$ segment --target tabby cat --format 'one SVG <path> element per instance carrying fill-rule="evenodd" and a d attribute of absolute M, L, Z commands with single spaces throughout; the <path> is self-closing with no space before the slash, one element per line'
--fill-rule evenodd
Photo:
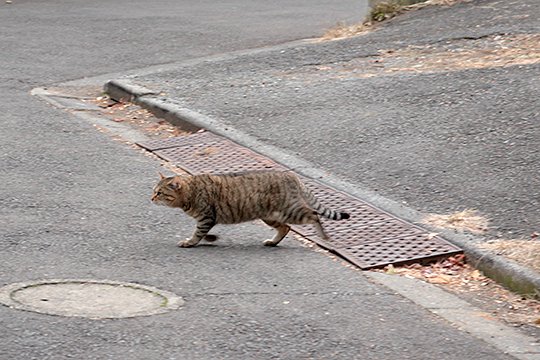
<path fill-rule="evenodd" d="M 291 228 L 286 224 L 314 224 L 320 237 L 324 239 L 329 239 L 321 226 L 319 215 L 334 220 L 349 219 L 349 213 L 335 211 L 324 207 L 300 181 L 296 175 L 289 171 L 255 171 L 257 172 L 234 173 L 219 175 L 211 175 L 207 174 L 166 177 L 160 173 L 161 179 L 153 190 L 152 201 L 157 204 L 180 208 L 197 220 L 196 229 L 191 239 L 179 242 L 179 247 L 191 247 L 197 245 L 203 238 L 208 241 L 214 241 L 218 237 L 207 234 L 215 224 L 234 224 L 259 219 L 277 230 L 275 238 L 264 241 L 265 246 L 276 246 L 286 235 Z"/>

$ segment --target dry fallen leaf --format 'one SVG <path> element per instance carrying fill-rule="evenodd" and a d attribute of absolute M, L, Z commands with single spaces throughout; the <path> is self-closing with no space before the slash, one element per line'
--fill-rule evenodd
<path fill-rule="evenodd" d="M 468 275 L 474 280 L 479 280 L 483 278 L 484 277 L 479 270 L 474 270 Z"/>
<path fill-rule="evenodd" d="M 390 274 L 395 274 L 396 272 L 394 266 L 391 264 L 385 267 L 385 273 Z"/>
<path fill-rule="evenodd" d="M 453 280 L 451 276 L 443 274 L 438 274 L 440 275 L 430 275 L 430 282 L 436 284 L 448 284 Z"/>

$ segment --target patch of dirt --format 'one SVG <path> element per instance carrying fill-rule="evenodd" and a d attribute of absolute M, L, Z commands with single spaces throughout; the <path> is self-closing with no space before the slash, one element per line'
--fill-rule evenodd
<path fill-rule="evenodd" d="M 188 133 L 181 130 L 164 120 L 156 117 L 149 111 L 140 107 L 132 103 L 123 103 L 114 101 L 104 94 L 90 99 L 84 100 L 103 108 L 103 114 L 112 121 L 124 123 L 140 131 L 150 138 L 154 139 L 171 137 L 188 134 Z"/>
<path fill-rule="evenodd" d="M 519 264 L 534 270 L 540 272 L 540 233 L 534 232 L 529 239 L 505 239 L 489 240 L 479 245 L 482 248 L 515 261 Z M 479 235 L 485 234 L 489 228 L 489 221 L 475 210 L 467 209 L 462 211 L 447 215 L 437 214 L 430 214 L 423 218 L 423 222 L 428 225 L 439 228 L 452 229 L 461 232 L 468 232 Z"/>
<path fill-rule="evenodd" d="M 427 215 L 423 220 L 424 223 L 435 227 L 452 229 L 460 231 L 468 231 L 477 234 L 484 234 L 488 229 L 488 220 L 479 214 L 476 210 L 470 209 L 466 209 L 449 215 L 433 214 Z"/>
<path fill-rule="evenodd" d="M 470 2 L 474 0 L 427 0 L 427 1 L 407 6 L 408 9 L 415 9 L 422 8 L 428 6 L 450 6 L 454 5 L 458 3 Z"/>
<path fill-rule="evenodd" d="M 309 82 L 319 79 L 342 79 L 365 78 L 380 76 L 388 76 L 405 73 L 429 73 L 455 71 L 474 69 L 536 64 L 540 62 L 540 33 L 530 34 L 498 35 L 484 37 L 477 39 L 462 39 L 420 46 L 409 46 L 399 49 L 380 50 L 378 56 L 356 58 L 349 61 L 304 67 L 277 74 L 278 77 L 282 76 L 296 78 Z"/>
<path fill-rule="evenodd" d="M 369 14 L 369 20 L 362 23 L 352 24 L 352 25 L 340 22 L 333 27 L 325 31 L 319 41 L 326 41 L 337 40 L 351 37 L 361 35 L 373 29 L 374 24 L 388 20 L 406 11 L 417 10 L 429 6 L 451 6 L 463 2 L 469 2 L 473 0 L 428 0 L 424 1 L 420 0 L 388 0 L 374 3 Z"/>
<path fill-rule="evenodd" d="M 384 269 L 375 271 L 415 278 L 437 285 L 458 296 L 488 313 L 494 317 L 512 326 L 521 328 L 524 332 L 536 337 L 540 337 L 540 301 L 526 298 L 511 292 L 485 276 L 478 270 L 465 263 L 465 255 L 458 255 L 442 261 L 425 266 L 414 264 L 401 267 L 388 266 Z"/>
<path fill-rule="evenodd" d="M 325 31 L 324 35 L 318 41 L 325 41 L 342 39 L 360 35 L 367 32 L 371 29 L 371 23 L 365 23 L 349 25 L 345 23 L 338 23 L 337 25 Z"/>
<path fill-rule="evenodd" d="M 540 63 L 540 34 L 518 34 L 516 35 L 498 35 L 477 39 L 465 39 L 438 44 L 423 46 L 409 46 L 403 49 L 395 50 L 389 50 L 382 54 L 383 61 L 389 62 L 388 71 L 402 71 L 425 72 L 448 71 L 519 65 L 526 65 Z"/>

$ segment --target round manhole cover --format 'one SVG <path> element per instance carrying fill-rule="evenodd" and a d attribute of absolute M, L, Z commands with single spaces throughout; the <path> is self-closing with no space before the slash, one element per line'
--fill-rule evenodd
<path fill-rule="evenodd" d="M 84 317 L 93 319 L 116 318 L 121 318 L 150 315 L 162 313 L 178 308 L 184 303 L 181 298 L 169 292 L 139 284 L 110 281 L 88 280 L 45 280 L 43 281 L 18 283 L 5 286 L 0 289 L 0 303 L 13 308 L 47 314 L 55 315 Z"/>

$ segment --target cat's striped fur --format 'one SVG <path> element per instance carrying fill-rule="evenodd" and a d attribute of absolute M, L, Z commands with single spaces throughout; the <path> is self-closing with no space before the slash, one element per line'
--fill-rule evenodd
<path fill-rule="evenodd" d="M 219 175 L 209 175 L 209 174 L 166 177 L 160 174 L 161 179 L 154 188 L 152 199 L 154 203 L 183 209 L 186 213 L 197 220 L 197 226 L 192 238 L 181 242 L 177 245 L 184 247 L 196 246 L 203 238 L 212 242 L 216 237 L 207 233 L 215 224 L 233 224 L 260 219 L 278 231 L 273 239 L 264 241 L 264 245 L 275 246 L 286 236 L 290 229 L 289 224 L 302 224 L 309 223 L 314 224 L 320 237 L 324 239 L 328 238 L 321 225 L 319 215 L 334 220 L 349 219 L 349 214 L 332 210 L 323 206 L 307 188 L 303 185 L 295 174 L 289 171 L 260 171 L 256 172 L 234 173 Z"/>

